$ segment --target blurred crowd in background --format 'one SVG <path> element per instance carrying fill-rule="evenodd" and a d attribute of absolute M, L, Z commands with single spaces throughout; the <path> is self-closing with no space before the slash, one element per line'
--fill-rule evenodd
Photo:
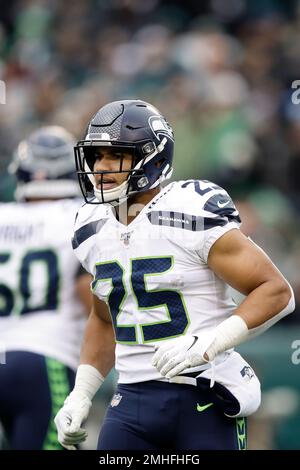
<path fill-rule="evenodd" d="M 62 125 L 79 138 L 83 137 L 86 124 L 93 112 L 109 101 L 122 98 L 138 98 L 154 103 L 165 115 L 175 130 L 175 179 L 209 179 L 225 187 L 235 200 L 243 221 L 243 231 L 264 248 L 292 284 L 299 304 L 300 289 L 300 105 L 293 98 L 293 82 L 300 79 L 300 0 L 109 0 L 1 0 L 0 21 L 0 78 L 6 84 L 6 104 L 0 104 L 0 201 L 12 200 L 14 183 L 7 173 L 7 168 L 17 143 L 32 130 L 43 123 Z M 300 323 L 299 310 L 280 323 L 287 325 Z"/>

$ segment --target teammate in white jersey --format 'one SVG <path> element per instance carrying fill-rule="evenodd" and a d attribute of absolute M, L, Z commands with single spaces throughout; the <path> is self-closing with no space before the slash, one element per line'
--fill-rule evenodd
<path fill-rule="evenodd" d="M 89 274 L 82 269 L 72 250 L 71 239 L 75 215 L 80 206 L 73 154 L 74 138 L 61 127 L 49 126 L 37 130 L 18 146 L 11 168 L 17 179 L 16 202 L 0 204 L 0 343 L 6 354 L 5 364 L 0 365 L 0 419 L 5 430 L 9 449 L 56 449 L 61 448 L 57 442 L 53 418 L 61 406 L 66 395 L 73 386 L 86 315 L 90 307 Z"/>
<path fill-rule="evenodd" d="M 260 403 L 260 384 L 253 370 L 233 348 L 242 342 L 262 332 L 294 309 L 294 298 L 290 286 L 263 251 L 241 233 L 239 214 L 227 192 L 213 183 L 194 180 L 174 182 L 162 188 L 161 183 L 171 175 L 173 152 L 173 131 L 160 112 L 150 104 L 137 100 L 124 100 L 110 103 L 99 110 L 90 121 L 85 139 L 76 145 L 75 154 L 80 185 L 87 204 L 79 210 L 75 225 L 73 248 L 83 267 L 93 275 L 93 305 L 86 329 L 75 386 L 55 418 L 59 441 L 70 450 L 87 437 L 82 424 L 89 412 L 91 401 L 114 363 L 119 375 L 118 388 L 109 408 L 99 435 L 98 450 L 122 449 L 157 450 L 166 449 L 244 449 L 246 445 L 245 417 L 255 412 Z M 229 285 L 246 295 L 245 300 L 237 307 L 229 295 Z"/>

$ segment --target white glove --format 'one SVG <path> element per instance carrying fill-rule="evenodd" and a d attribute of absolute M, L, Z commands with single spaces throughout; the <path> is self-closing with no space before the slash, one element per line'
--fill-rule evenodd
<path fill-rule="evenodd" d="M 87 436 L 86 430 L 81 427 L 82 423 L 88 416 L 92 403 L 92 399 L 104 381 L 104 378 L 96 368 L 89 364 L 81 364 L 78 368 L 76 375 L 75 385 L 73 390 L 66 399 L 63 406 L 59 411 L 54 419 L 58 433 L 58 440 L 63 446 L 69 450 L 76 450 L 75 445 L 85 440 Z"/>
<path fill-rule="evenodd" d="M 167 378 L 171 378 L 177 375 L 185 369 L 191 367 L 202 365 L 209 361 L 204 358 L 204 354 L 213 341 L 216 336 L 211 332 L 201 334 L 201 337 L 188 335 L 171 340 L 159 347 L 153 358 L 152 365 L 156 367 L 161 374 Z"/>
<path fill-rule="evenodd" d="M 62 446 L 69 450 L 76 450 L 75 445 L 84 441 L 87 437 L 87 431 L 81 427 L 82 423 L 88 416 L 92 403 L 90 399 L 85 394 L 80 391 L 72 391 L 65 400 L 64 405 L 58 412 L 54 419 L 57 428 L 58 436 L 58 440 Z"/>
<path fill-rule="evenodd" d="M 168 378 L 172 378 L 180 373 L 187 368 L 199 366 L 213 360 L 219 354 L 239 344 L 247 339 L 249 331 L 246 323 L 239 315 L 233 315 L 220 323 L 214 330 L 201 332 L 198 336 L 187 335 L 170 340 L 158 348 L 153 358 L 152 365 L 155 366 L 162 375 Z"/>

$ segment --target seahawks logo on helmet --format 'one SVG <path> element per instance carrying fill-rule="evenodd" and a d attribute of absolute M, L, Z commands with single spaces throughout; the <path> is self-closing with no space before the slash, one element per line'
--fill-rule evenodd
<path fill-rule="evenodd" d="M 174 140 L 173 132 L 172 128 L 170 126 L 167 121 L 164 118 L 156 116 L 151 116 L 149 119 L 149 124 L 155 136 L 161 135 L 165 135 L 170 138 Z"/>

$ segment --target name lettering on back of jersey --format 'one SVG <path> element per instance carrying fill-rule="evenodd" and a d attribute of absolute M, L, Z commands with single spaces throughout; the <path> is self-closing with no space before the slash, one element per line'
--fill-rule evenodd
<path fill-rule="evenodd" d="M 4 241 L 17 242 L 15 243 L 24 242 L 33 239 L 37 239 L 41 237 L 43 232 L 44 227 L 44 223 L 34 224 L 20 224 L 16 224 L 4 225 L 0 225 L 0 239 Z"/>

